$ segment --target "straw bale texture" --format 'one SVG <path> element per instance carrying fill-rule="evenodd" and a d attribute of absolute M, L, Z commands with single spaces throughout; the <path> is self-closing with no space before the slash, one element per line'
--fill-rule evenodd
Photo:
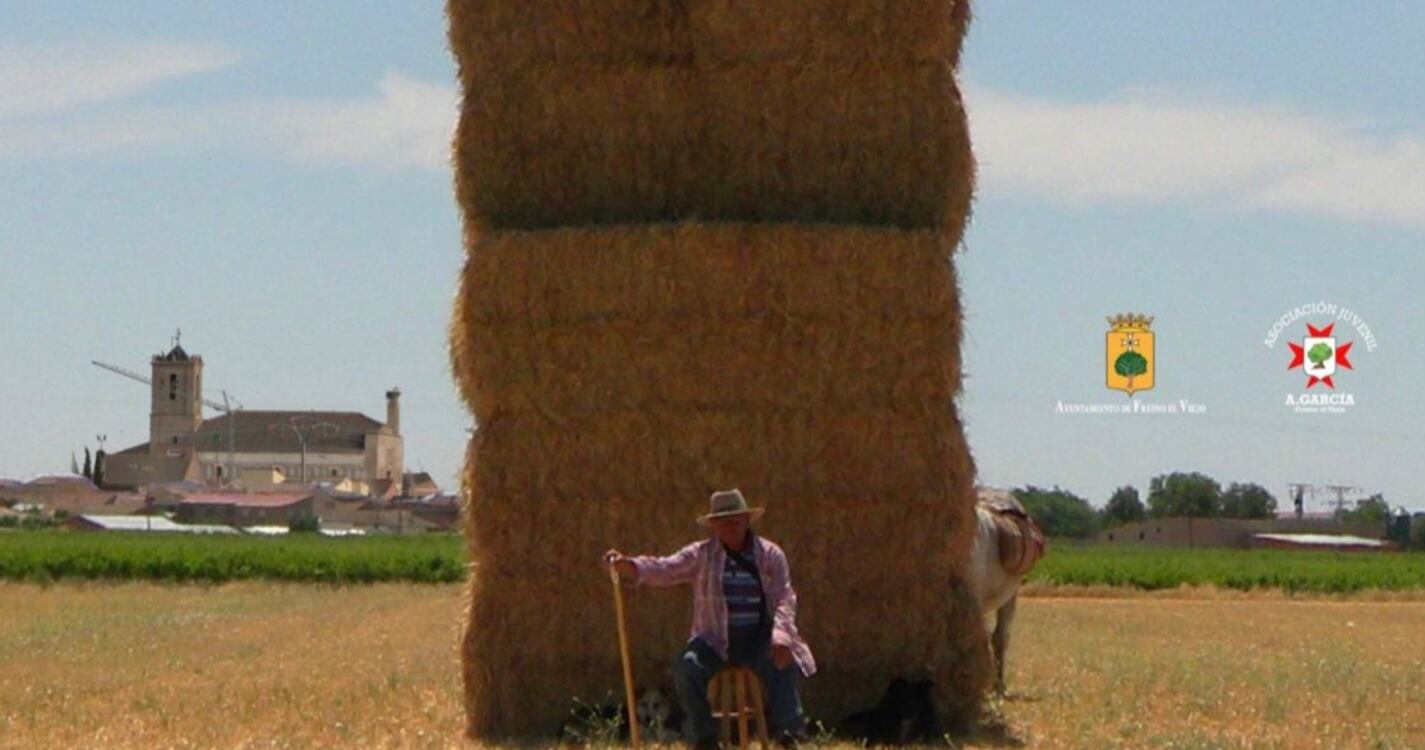
<path fill-rule="evenodd" d="M 467 290 L 460 296 L 456 364 L 465 395 L 481 421 L 499 408 L 514 410 L 542 409 L 563 415 L 668 404 L 776 408 L 822 405 L 842 409 L 903 404 L 912 398 L 944 404 L 959 390 L 958 299 L 945 241 L 933 233 L 861 228 L 724 225 L 707 227 L 687 225 L 501 233 L 477 242 L 467 262 Z"/>
<path fill-rule="evenodd" d="M 691 523 L 712 490 L 736 486 L 769 511 L 758 527 L 787 550 L 800 600 L 799 623 L 822 669 L 803 689 L 812 716 L 832 720 L 873 705 L 893 676 L 933 677 L 949 723 L 971 722 L 990 676 L 988 649 L 978 609 L 961 581 L 974 534 L 974 468 L 954 402 L 961 385 L 959 295 L 951 258 L 969 214 L 974 166 L 954 72 L 969 11 L 962 0 L 449 0 L 450 38 L 465 95 L 453 153 L 468 250 L 450 333 L 454 375 L 477 420 L 464 475 L 473 571 L 463 657 L 470 736 L 547 735 L 578 698 L 599 701 L 622 693 L 608 581 L 597 562 L 604 548 L 665 554 L 705 533 Z M 687 636 L 688 592 L 645 590 L 628 602 L 637 681 L 667 686 L 670 659 Z"/>
<path fill-rule="evenodd" d="M 964 0 L 642 0 L 456 0 L 449 5 L 451 45 L 464 74 L 470 65 L 519 65 L 533 61 L 661 64 L 699 62 L 708 64 L 752 60 L 903 58 L 956 65 L 969 18 L 969 3 Z"/>
<path fill-rule="evenodd" d="M 959 304 L 950 245 L 941 233 L 864 227 L 680 224 L 491 233 L 472 241 L 452 328 L 453 367 L 480 425 L 468 457 L 466 482 L 475 577 L 466 650 L 470 729 L 476 736 L 545 732 L 577 696 L 589 701 L 618 690 L 619 671 L 598 553 L 613 543 L 630 550 L 669 552 L 702 533 L 690 522 L 711 489 L 735 485 L 771 510 L 761 527 L 789 551 L 802 604 L 801 623 L 824 668 L 806 687 L 807 706 L 819 717 L 834 718 L 871 705 L 892 674 L 935 675 L 950 718 L 972 716 L 986 671 L 983 630 L 973 604 L 957 609 L 955 589 L 971 543 L 973 466 L 952 401 L 959 388 Z M 639 681 L 667 685 L 666 664 L 687 632 L 687 593 L 644 592 L 632 603 Z"/>
<path fill-rule="evenodd" d="M 518 229 L 688 220 L 857 224 L 959 230 L 969 209 L 972 174 L 966 119 L 953 72 L 964 23 L 963 4 L 942 1 L 896 3 L 836 0 L 767 3 L 628 1 L 577 3 L 509 3 L 453 0 L 451 43 L 460 65 L 465 97 L 456 148 L 457 189 L 469 221 L 484 229 Z"/>
<path fill-rule="evenodd" d="M 707 466 L 701 487 L 690 477 L 625 477 L 626 493 L 553 498 L 521 491 L 491 452 L 506 432 L 495 430 L 476 437 L 467 463 L 473 557 L 472 606 L 465 644 L 468 728 L 473 737 L 548 733 L 579 697 L 587 701 L 620 695 L 620 672 L 608 583 L 596 561 L 612 539 L 625 549 L 669 551 L 701 534 L 691 521 L 699 503 L 677 501 L 681 497 L 705 497 L 710 487 L 731 485 L 734 471 Z M 822 672 L 804 684 L 803 697 L 812 716 L 830 719 L 872 706 L 893 675 L 933 676 L 941 687 L 942 709 L 949 720 L 963 723 L 973 716 L 989 665 L 978 608 L 955 588 L 956 549 L 967 548 L 957 533 L 968 527 L 947 495 L 888 497 L 778 494 L 738 479 L 751 498 L 770 507 L 758 528 L 788 549 L 800 600 L 799 624 L 818 656 Z M 637 685 L 671 687 L 667 666 L 688 633 L 688 591 L 647 589 L 634 593 L 627 602 Z M 676 436 L 649 434 L 628 450 L 654 450 L 653 441 L 676 440 Z"/>

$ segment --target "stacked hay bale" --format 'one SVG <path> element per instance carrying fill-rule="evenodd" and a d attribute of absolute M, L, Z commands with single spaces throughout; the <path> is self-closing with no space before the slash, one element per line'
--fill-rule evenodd
<path fill-rule="evenodd" d="M 669 552 L 701 533 L 691 522 L 712 489 L 734 486 L 770 510 L 760 526 L 788 551 L 801 603 L 799 622 L 823 668 L 804 688 L 809 711 L 828 720 L 871 705 L 895 675 L 931 675 L 952 723 L 973 717 L 989 673 L 981 616 L 959 583 L 973 535 L 973 467 L 953 401 L 960 388 L 960 307 L 951 257 L 967 220 L 974 170 L 954 70 L 968 15 L 964 0 L 449 0 L 450 36 L 465 94 L 454 157 L 468 253 L 451 333 L 455 373 L 480 426 L 470 446 L 465 480 L 474 571 L 464 657 L 469 734 L 482 737 L 550 732 L 572 703 L 618 693 L 620 675 L 606 580 L 596 562 L 609 545 L 637 552 Z M 688 633 L 687 593 L 642 592 L 629 605 L 638 681 L 665 684 L 667 664 Z"/>

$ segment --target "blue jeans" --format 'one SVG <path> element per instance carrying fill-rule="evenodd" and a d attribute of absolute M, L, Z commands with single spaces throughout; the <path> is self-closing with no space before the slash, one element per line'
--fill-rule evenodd
<path fill-rule="evenodd" d="M 726 663 L 701 638 L 693 638 L 679 655 L 673 667 L 674 681 L 687 722 L 684 728 L 684 738 L 691 742 L 717 740 L 718 728 L 712 717 L 707 692 L 709 681 Z M 798 667 L 793 663 L 785 669 L 776 668 L 771 657 L 771 645 L 769 641 L 752 667 L 764 685 L 768 727 L 774 736 L 782 732 L 801 733 L 805 728 L 805 721 L 797 691 Z"/>

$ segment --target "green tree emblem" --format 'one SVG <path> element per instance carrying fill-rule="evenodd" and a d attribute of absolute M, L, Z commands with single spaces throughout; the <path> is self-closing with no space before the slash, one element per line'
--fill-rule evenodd
<path fill-rule="evenodd" d="M 1115 359 L 1114 366 L 1115 373 L 1127 378 L 1127 390 L 1131 396 L 1133 390 L 1133 378 L 1138 375 L 1146 374 L 1148 363 L 1146 357 L 1135 351 L 1129 350 L 1123 352 Z"/>
<path fill-rule="evenodd" d="M 1324 363 L 1333 356 L 1333 348 L 1325 342 L 1318 342 L 1310 348 L 1307 355 L 1313 364 L 1313 369 L 1325 369 Z"/>

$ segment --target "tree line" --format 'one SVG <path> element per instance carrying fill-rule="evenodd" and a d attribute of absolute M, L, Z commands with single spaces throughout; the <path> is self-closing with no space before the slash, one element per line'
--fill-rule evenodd
<path fill-rule="evenodd" d="M 1127 485 L 1116 488 L 1101 510 L 1096 509 L 1083 497 L 1057 486 L 1048 489 L 1030 485 L 1014 489 L 1013 493 L 1049 536 L 1085 539 L 1096 537 L 1099 531 L 1150 518 L 1180 517 L 1248 519 L 1275 518 L 1279 506 L 1276 497 L 1263 486 L 1253 483 L 1231 483 L 1225 488 L 1213 478 L 1199 472 L 1174 472 L 1151 478 L 1145 503 L 1137 487 Z M 1338 512 L 1337 519 L 1348 522 L 1388 523 L 1393 515 L 1382 495 L 1376 494 L 1351 509 Z M 1425 546 L 1425 522 L 1417 521 L 1410 540 Z"/>

